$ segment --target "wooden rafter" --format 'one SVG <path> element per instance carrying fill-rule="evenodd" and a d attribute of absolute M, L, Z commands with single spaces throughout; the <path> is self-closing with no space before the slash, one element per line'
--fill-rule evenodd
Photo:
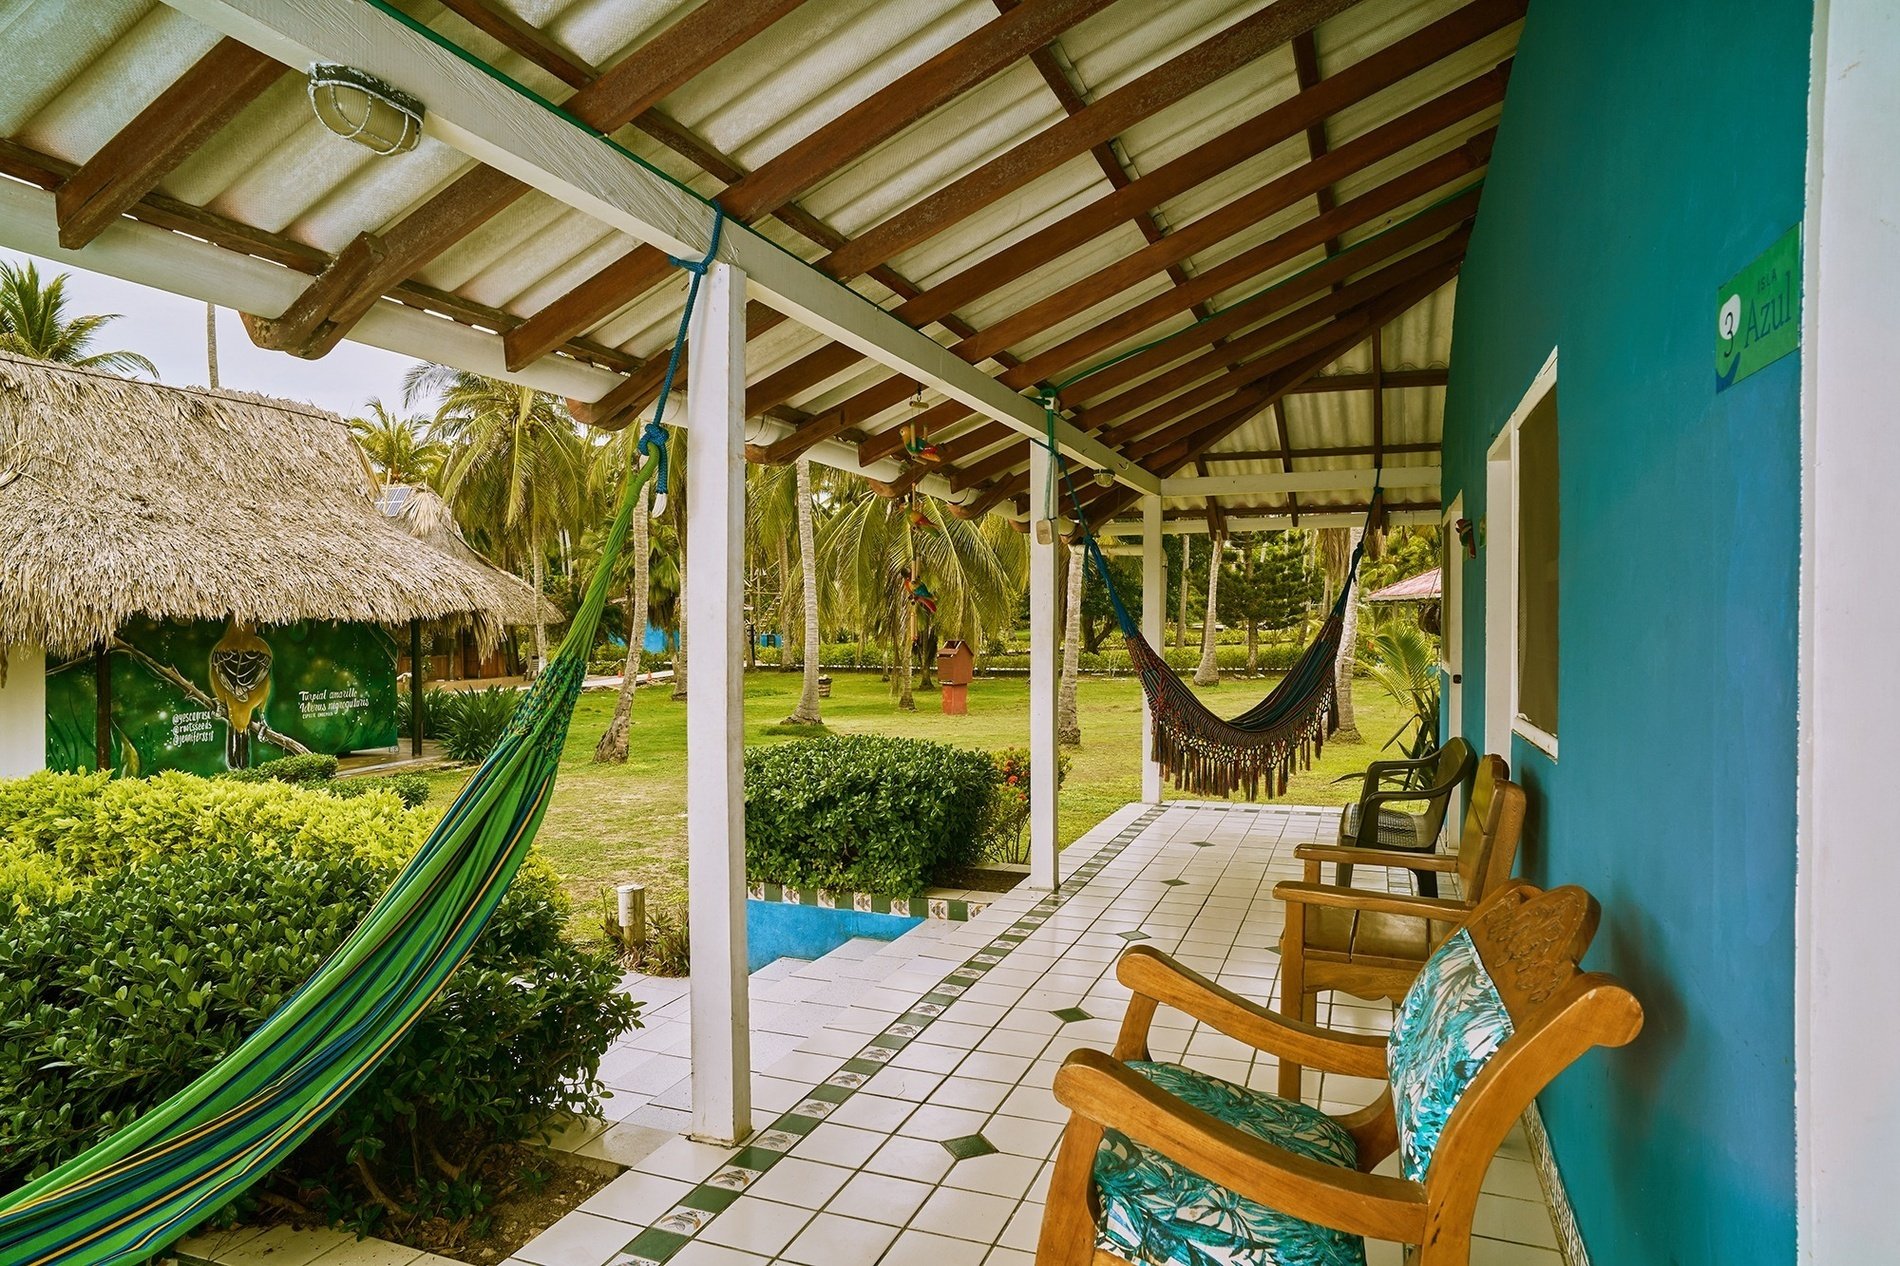
<path fill-rule="evenodd" d="M 1292 37 L 1351 7 L 1357 0 L 1279 0 L 1092 102 L 1089 106 L 1046 129 L 857 237 L 851 246 L 826 258 L 819 265 L 836 277 L 850 278 L 939 232 L 1179 100 L 1288 42 Z"/>
<path fill-rule="evenodd" d="M 1086 206 L 972 265 L 896 308 L 893 315 L 920 326 L 1015 280 L 1276 145 L 1332 113 L 1348 108 L 1521 18 L 1522 0 L 1478 0 L 1377 52 Z M 747 405 L 754 413 L 787 400 L 850 367 L 859 358 L 834 344 L 825 346 L 752 386 Z M 1486 76 L 1500 100 L 1509 63 Z"/>
<path fill-rule="evenodd" d="M 59 242 L 68 249 L 81 249 L 153 189 L 164 178 L 287 71 L 287 67 L 240 41 L 224 37 L 105 143 L 54 190 Z"/>
<path fill-rule="evenodd" d="M 526 183 L 478 164 L 383 233 L 359 233 L 287 311 L 272 319 L 246 317 L 247 328 L 258 345 L 314 358 L 327 354 L 383 294 L 530 191 Z M 711 0 L 601 74 L 508 11 L 473 0 L 460 0 L 454 10 L 517 52 L 579 89 L 563 107 L 589 126 L 608 132 L 647 114 L 663 96 L 763 30 L 804 0 Z"/>
<path fill-rule="evenodd" d="M 1233 391 L 1236 376 L 1251 372 L 1233 359 L 1265 355 L 1256 376 L 1280 367 L 1270 356 L 1287 340 L 1333 320 L 1358 305 L 1374 301 L 1395 288 L 1462 258 L 1466 237 L 1461 231 L 1338 290 L 1324 290 L 1314 301 L 1276 316 L 1230 343 L 1076 415 L 1075 422 L 1112 444 L 1128 441 L 1196 407 Z M 1027 459 L 1027 448 L 1011 444 L 957 471 L 950 481 L 954 491 L 1014 469 Z M 1220 377 L 1198 389 L 1175 395 L 1160 406 L 1118 426 L 1109 424 L 1212 374 Z"/>
<path fill-rule="evenodd" d="M 763 217 L 954 98 L 1014 64 L 1079 20 L 1104 7 L 1111 0 L 1027 0 L 881 88 L 723 191 L 718 198 L 728 215 L 746 224 Z M 520 368 L 571 335 L 594 325 L 659 282 L 670 269 L 664 252 L 643 245 L 601 270 L 530 317 L 504 343 L 509 367 Z"/>
<path fill-rule="evenodd" d="M 1178 287 L 1127 308 L 1098 325 L 1040 353 L 998 377 L 1004 384 L 1018 390 L 1061 372 L 1187 309 L 1191 303 L 1216 295 L 1299 256 L 1335 232 L 1362 225 L 1434 191 L 1483 165 L 1493 133 L 1487 131 L 1452 152 L 1436 157 L 1336 208 L 1329 217 L 1317 217 L 1254 247 L 1196 276 L 1190 286 Z M 1468 216 L 1476 201 L 1476 188 L 1460 192 L 1414 218 L 1419 226 L 1443 228 Z M 885 431 L 860 446 L 860 460 L 876 460 L 892 451 L 897 440 Z M 979 427 L 983 447 L 1007 437 L 986 427 Z M 948 454 L 954 461 L 966 456 L 972 447 L 959 441 Z M 969 415 L 960 405 L 955 411 L 957 418 Z"/>

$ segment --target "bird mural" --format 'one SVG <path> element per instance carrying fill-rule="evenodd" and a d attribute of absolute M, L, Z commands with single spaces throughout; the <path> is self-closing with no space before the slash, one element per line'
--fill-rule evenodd
<path fill-rule="evenodd" d="M 269 694 L 273 651 L 250 624 L 233 619 L 209 654 L 209 675 L 212 691 L 221 704 L 228 722 L 226 761 L 232 769 L 245 768 L 250 765 L 250 728 L 255 714 L 264 706 Z"/>

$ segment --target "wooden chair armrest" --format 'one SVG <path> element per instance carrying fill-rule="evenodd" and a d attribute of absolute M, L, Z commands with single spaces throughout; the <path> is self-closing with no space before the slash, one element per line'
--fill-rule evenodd
<path fill-rule="evenodd" d="M 1456 899 L 1379 893 L 1368 890 L 1290 881 L 1283 881 L 1275 886 L 1273 897 L 1285 902 L 1415 917 L 1450 923 L 1464 923 L 1473 908 Z"/>
<path fill-rule="evenodd" d="M 1117 965 L 1117 980 L 1141 998 L 1164 1003 L 1242 1042 L 1305 1066 L 1352 1076 L 1383 1079 L 1387 1076 L 1386 1057 L 1387 1040 L 1382 1036 L 1337 1031 L 1300 1022 L 1259 1006 L 1186 967 L 1153 947 L 1133 947 L 1122 954 Z M 1146 1018 L 1132 1034 L 1127 1025 L 1115 1052 L 1117 1059 L 1145 1058 Z M 1144 1009 L 1151 1018 L 1152 1005 Z"/>
<path fill-rule="evenodd" d="M 1295 851 L 1296 859 L 1312 862 L 1333 862 L 1403 869 L 1448 872 L 1456 871 L 1459 863 L 1455 856 L 1422 850 L 1369 849 L 1350 846 L 1310 843 L 1298 845 Z"/>
<path fill-rule="evenodd" d="M 1171 1158 L 1208 1179 L 1264 1206 L 1312 1223 L 1382 1239 L 1418 1243 L 1423 1237 L 1427 1207 L 1423 1188 L 1416 1183 L 1312 1160 L 1267 1143 L 1165 1092 L 1123 1064 L 1100 1052 L 1083 1049 L 1071 1054 L 1057 1074 L 1053 1088 L 1057 1100 L 1076 1113 Z"/>

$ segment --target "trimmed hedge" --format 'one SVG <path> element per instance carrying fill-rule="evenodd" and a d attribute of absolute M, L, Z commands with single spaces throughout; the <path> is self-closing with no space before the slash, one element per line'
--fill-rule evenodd
<path fill-rule="evenodd" d="M 0 1190 L 9 1190 L 87 1147 L 175 1092 L 228 1053 L 317 968 L 359 922 L 430 826 L 382 788 L 345 801 L 279 783 L 237 783 L 172 774 L 141 780 L 42 774 L 0 786 L 0 873 L 11 885 L 0 900 L 0 1166 Z M 483 1164 L 496 1145 L 527 1139 L 552 1112 L 587 1110 L 600 1088 L 593 1076 L 602 1052 L 637 1017 L 638 1005 L 615 990 L 621 976 L 610 953 L 566 938 L 567 905 L 551 872 L 531 858 L 467 960 L 401 1043 L 320 1131 L 275 1169 L 264 1185 L 276 1197 L 353 1230 L 409 1229 L 436 1218 L 475 1222 L 508 1183 Z"/>
<path fill-rule="evenodd" d="M 925 741 L 865 736 L 816 738 L 747 751 L 745 761 L 747 877 L 799 887 L 825 887 L 909 897 L 923 891 L 942 869 L 968 864 L 981 854 L 985 822 L 998 779 L 997 766 L 988 753 Z"/>

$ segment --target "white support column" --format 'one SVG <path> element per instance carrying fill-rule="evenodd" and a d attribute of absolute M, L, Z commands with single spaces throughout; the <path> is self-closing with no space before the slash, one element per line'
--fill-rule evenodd
<path fill-rule="evenodd" d="M 1166 570 L 1162 539 L 1162 497 L 1144 496 L 1140 499 L 1142 508 L 1141 633 L 1150 645 L 1160 650 L 1164 644 L 1164 616 L 1166 604 Z M 1159 804 L 1163 797 L 1162 771 L 1155 759 L 1150 707 L 1144 690 L 1142 721 L 1142 800 L 1150 804 Z"/>
<path fill-rule="evenodd" d="M 1057 597 L 1057 547 L 1049 527 L 1032 522 L 1029 549 L 1029 614 L 1031 630 L 1029 694 L 1030 808 L 1030 883 L 1035 888 L 1054 889 L 1060 882 L 1058 830 L 1058 747 L 1057 698 L 1059 683 L 1057 646 L 1060 614 Z M 1031 515 L 1053 514 L 1053 508 L 1041 506 L 1041 490 L 1046 488 L 1051 457 L 1044 447 L 1032 444 L 1028 484 L 1037 503 Z"/>
<path fill-rule="evenodd" d="M 0 778 L 24 777 L 46 767 L 46 707 L 45 654 L 42 647 L 26 645 L 0 646 L 0 724 Z"/>
<path fill-rule="evenodd" d="M 743 757 L 744 334 L 745 274 L 734 266 L 716 263 L 704 278 L 689 334 L 687 401 L 687 623 L 692 637 L 687 718 L 688 784 L 687 833 L 691 966 L 690 987 L 693 1137 L 734 1144 L 751 1133 L 749 1017 L 745 909 Z"/>

